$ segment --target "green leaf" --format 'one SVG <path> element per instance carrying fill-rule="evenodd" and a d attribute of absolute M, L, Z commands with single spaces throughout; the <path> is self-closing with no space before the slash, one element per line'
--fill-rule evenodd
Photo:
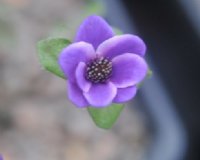
<path fill-rule="evenodd" d="M 149 67 L 148 69 L 146 77 L 149 78 L 151 78 L 153 74 L 153 72 Z"/>
<path fill-rule="evenodd" d="M 104 108 L 98 108 L 90 107 L 89 106 L 88 111 L 93 120 L 97 126 L 104 129 L 108 129 L 111 128 L 116 121 L 119 116 L 121 112 L 124 107 L 124 104 L 113 104 L 109 106 Z"/>
<path fill-rule="evenodd" d="M 59 55 L 63 48 L 67 47 L 71 42 L 69 40 L 62 38 L 50 38 L 48 39 L 39 41 L 37 44 L 37 48 L 40 62 L 43 66 L 45 69 L 62 78 L 66 78 L 65 77 L 58 64 L 58 55 Z"/>
<path fill-rule="evenodd" d="M 147 73 L 145 77 L 141 82 L 136 85 L 138 87 L 136 88 L 140 88 L 143 84 L 144 82 L 147 78 L 151 78 L 153 74 L 153 72 L 149 67 Z"/>
<path fill-rule="evenodd" d="M 112 26 L 112 28 L 115 34 L 118 35 L 122 35 L 123 33 L 123 31 L 116 27 Z"/>

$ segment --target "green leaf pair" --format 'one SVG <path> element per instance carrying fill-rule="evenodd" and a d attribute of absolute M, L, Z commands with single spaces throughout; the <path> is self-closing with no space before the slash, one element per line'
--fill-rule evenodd
<path fill-rule="evenodd" d="M 58 57 L 63 48 L 67 47 L 71 42 L 69 40 L 62 38 L 54 38 L 50 39 L 51 38 L 48 39 L 39 41 L 37 45 L 37 48 L 40 62 L 45 69 L 58 76 L 62 78 L 66 79 L 58 64 Z M 107 129 L 111 128 L 119 116 L 124 106 L 123 104 L 113 104 L 109 106 L 104 108 L 99 108 L 89 107 L 87 108 L 90 115 L 97 126 L 101 128 Z"/>

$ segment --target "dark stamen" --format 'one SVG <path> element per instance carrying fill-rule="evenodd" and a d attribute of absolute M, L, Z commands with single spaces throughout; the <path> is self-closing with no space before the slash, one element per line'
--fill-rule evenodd
<path fill-rule="evenodd" d="M 92 82 L 95 83 L 103 83 L 107 81 L 111 74 L 112 70 L 112 63 L 107 59 L 102 57 L 100 58 L 96 58 L 89 63 L 88 64 L 86 70 L 86 79 L 87 79 Z"/>

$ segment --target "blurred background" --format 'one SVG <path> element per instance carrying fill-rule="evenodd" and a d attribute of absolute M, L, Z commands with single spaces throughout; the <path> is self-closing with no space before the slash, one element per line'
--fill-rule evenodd
<path fill-rule="evenodd" d="M 199 98 L 200 92 L 199 64 L 200 54 L 200 0 L 172 0 L 164 1 L 158 0 L 59 0 L 55 1 L 43 0 L 0 0 L 0 152 L 6 160 L 106 160 L 200 160 L 200 145 L 200 102 Z M 93 123 L 86 110 L 77 109 L 66 99 L 66 84 L 63 80 L 42 69 L 37 57 L 36 46 L 37 41 L 49 37 L 62 37 L 72 39 L 78 26 L 84 18 L 92 14 L 103 15 L 109 23 L 124 32 L 136 34 L 143 38 L 148 47 L 147 60 L 154 73 L 152 79 L 147 79 L 134 100 L 129 103 L 112 129 L 104 130 L 97 128 Z"/>

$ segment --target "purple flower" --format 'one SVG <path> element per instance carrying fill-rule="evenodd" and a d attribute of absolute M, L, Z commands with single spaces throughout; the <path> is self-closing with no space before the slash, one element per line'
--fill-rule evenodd
<path fill-rule="evenodd" d="M 129 34 L 126 34 L 118 36 L 114 36 L 112 29 L 106 22 L 105 20 L 98 16 L 89 16 L 81 25 L 77 33 L 74 43 L 63 49 L 63 50 L 59 56 L 59 64 L 62 70 L 68 79 L 68 98 L 78 107 L 85 107 L 89 106 L 98 107 L 105 107 L 112 103 L 123 103 L 133 98 L 137 92 L 136 84 L 143 80 L 147 72 L 148 67 L 143 57 L 146 51 L 146 47 L 143 41 L 137 36 Z"/>

